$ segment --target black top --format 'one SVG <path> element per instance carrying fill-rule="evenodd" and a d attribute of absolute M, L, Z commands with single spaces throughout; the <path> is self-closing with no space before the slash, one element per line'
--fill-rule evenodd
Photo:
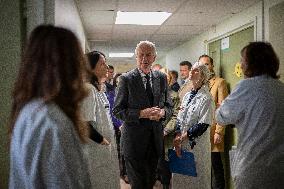
<path fill-rule="evenodd" d="M 103 142 L 103 136 L 93 127 L 92 122 L 88 122 L 89 127 L 90 131 L 90 135 L 89 138 L 95 142 L 99 144 L 102 142 Z"/>
<path fill-rule="evenodd" d="M 179 86 L 178 82 L 175 82 L 174 84 L 170 86 L 170 89 L 176 92 L 178 92 L 180 88 L 180 84 Z"/>

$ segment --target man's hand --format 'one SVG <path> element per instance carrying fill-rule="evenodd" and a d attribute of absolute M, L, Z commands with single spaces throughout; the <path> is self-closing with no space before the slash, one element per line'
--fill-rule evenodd
<path fill-rule="evenodd" d="M 217 133 L 215 133 L 214 136 L 214 144 L 218 144 L 222 142 L 223 138 L 223 136 L 221 134 Z"/>
<path fill-rule="evenodd" d="M 147 118 L 151 120 L 158 121 L 163 117 L 165 116 L 165 110 L 157 107 L 150 107 L 152 108 L 147 108 L 140 111 L 140 118 Z"/>
<path fill-rule="evenodd" d="M 104 145 L 110 145 L 109 141 L 105 138 L 103 138 L 103 141 L 99 144 Z"/>
<path fill-rule="evenodd" d="M 163 117 L 165 116 L 165 110 L 157 107 L 152 107 L 152 113 L 150 117 L 148 118 L 151 120 L 158 121 Z"/>
<path fill-rule="evenodd" d="M 153 113 L 153 112 L 152 108 L 148 108 L 144 109 L 140 111 L 140 115 L 139 118 L 150 118 L 150 117 Z"/>
<path fill-rule="evenodd" d="M 177 157 L 181 157 L 181 150 L 182 136 L 181 134 L 177 134 L 173 141 L 173 145 L 175 149 Z"/>

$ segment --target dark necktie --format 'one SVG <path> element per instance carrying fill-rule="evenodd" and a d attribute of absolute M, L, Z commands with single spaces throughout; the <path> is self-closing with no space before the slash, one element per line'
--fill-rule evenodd
<path fill-rule="evenodd" d="M 146 79 L 146 92 L 151 106 L 153 106 L 153 102 L 154 98 L 151 87 L 150 80 L 150 75 L 148 74 L 147 73 L 145 77 Z"/>
<path fill-rule="evenodd" d="M 190 105 L 189 104 L 196 95 L 199 89 L 195 90 L 191 90 L 189 99 L 188 100 L 187 105 L 186 106 Z"/>

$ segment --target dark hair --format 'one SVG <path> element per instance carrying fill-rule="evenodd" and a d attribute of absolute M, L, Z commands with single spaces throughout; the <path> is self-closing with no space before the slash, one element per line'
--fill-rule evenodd
<path fill-rule="evenodd" d="M 108 69 L 114 70 L 114 67 L 112 65 L 108 65 Z"/>
<path fill-rule="evenodd" d="M 182 63 L 181 61 L 179 65 L 182 66 L 188 66 L 189 71 L 190 70 L 192 66 L 192 63 L 188 61 L 182 61 Z"/>
<path fill-rule="evenodd" d="M 245 76 L 250 77 L 266 74 L 272 77 L 273 78 L 277 79 L 280 77 L 277 74 L 279 67 L 279 60 L 271 44 L 267 42 L 251 42 L 241 50 L 241 55 L 244 62 L 243 67 L 242 65 L 243 71 Z"/>
<path fill-rule="evenodd" d="M 94 51 L 87 53 L 87 54 L 89 65 L 92 70 L 95 69 L 96 66 L 100 58 L 100 56 L 103 56 L 105 59 L 105 54 L 99 51 Z M 92 85 L 94 85 L 99 91 L 99 82 L 97 76 L 93 74 L 92 75 L 90 71 L 89 73 L 90 77 L 90 81 Z"/>
<path fill-rule="evenodd" d="M 209 58 L 211 64 L 213 65 L 214 64 L 213 60 L 214 59 L 209 56 L 205 54 L 204 54 L 200 56 L 198 60 L 200 60 L 202 58 Z"/>
<path fill-rule="evenodd" d="M 75 35 L 70 31 L 66 29 L 49 25 L 40 25 L 33 30 L 30 36 L 21 61 L 17 78 L 16 79 L 12 96 L 12 110 L 10 115 L 9 130 L 10 137 L 17 118 L 22 108 L 33 99 L 40 98 L 47 104 L 52 102 L 58 105 L 61 109 L 70 119 L 73 123 L 76 130 L 82 142 L 84 142 L 88 132 L 81 118 L 79 104 L 87 94 L 83 84 L 83 76 L 85 61 L 83 53 L 79 42 Z"/>
<path fill-rule="evenodd" d="M 117 87 L 118 83 L 118 80 L 119 76 L 123 75 L 121 73 L 117 73 L 114 77 L 113 79 L 113 83 L 114 87 Z"/>
<path fill-rule="evenodd" d="M 175 70 L 170 71 L 170 72 L 173 76 L 174 74 L 175 79 L 178 79 L 178 72 Z"/>

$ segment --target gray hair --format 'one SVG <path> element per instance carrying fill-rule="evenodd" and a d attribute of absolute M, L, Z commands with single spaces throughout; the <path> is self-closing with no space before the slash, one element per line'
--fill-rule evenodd
<path fill-rule="evenodd" d="M 211 76 L 211 74 L 209 70 L 206 65 L 203 64 L 199 62 L 196 62 L 192 67 L 192 69 L 196 69 L 195 68 L 199 69 L 202 74 L 201 74 L 204 80 L 202 84 L 208 84 Z"/>
<path fill-rule="evenodd" d="M 140 41 L 137 45 L 135 49 L 135 55 L 137 55 L 137 51 L 140 47 L 145 45 L 150 47 L 153 51 L 154 55 L 157 55 L 156 48 L 155 44 L 152 42 L 145 40 L 147 41 Z"/>

